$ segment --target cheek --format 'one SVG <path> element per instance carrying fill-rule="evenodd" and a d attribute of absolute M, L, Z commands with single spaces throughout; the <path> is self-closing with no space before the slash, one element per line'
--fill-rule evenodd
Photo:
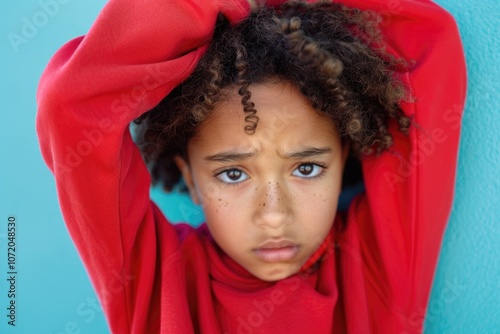
<path fill-rule="evenodd" d="M 215 180 L 208 174 L 206 175 L 195 175 L 195 186 L 197 195 L 201 203 L 200 203 L 206 215 L 229 215 L 233 214 L 233 217 L 238 215 L 234 215 L 234 211 L 237 211 L 247 207 L 250 200 L 248 191 L 223 184 Z"/>
<path fill-rule="evenodd" d="M 294 197 L 295 208 L 299 214 L 297 217 L 298 221 L 302 222 L 303 221 L 308 222 L 304 226 L 310 236 L 319 235 L 321 236 L 329 231 L 337 213 L 337 208 L 340 191 L 340 181 L 336 181 L 336 179 L 326 178 L 319 180 L 320 184 L 312 190 L 307 192 L 299 192 Z"/>
<path fill-rule="evenodd" d="M 296 195 L 294 197 L 297 204 L 305 210 L 309 211 L 309 213 L 317 216 L 326 215 L 331 215 L 331 211 L 335 212 L 341 189 L 341 175 L 340 171 L 335 171 L 316 181 L 307 181 L 310 182 L 315 182 L 314 186 L 307 185 L 302 189 L 295 190 Z"/>
<path fill-rule="evenodd" d="M 242 216 L 242 210 L 248 207 L 248 203 L 245 199 L 245 197 L 240 194 L 235 194 L 235 191 L 230 191 L 216 182 L 209 183 L 198 191 L 201 201 L 201 205 L 207 219 L 211 218 L 224 220 L 230 217 L 238 217 Z"/>
<path fill-rule="evenodd" d="M 214 236 L 219 234 L 222 238 L 226 235 L 231 235 L 235 238 L 241 239 L 240 235 L 244 234 L 248 227 L 248 223 L 249 219 L 247 210 L 249 207 L 248 202 L 246 205 L 244 201 L 235 199 L 235 196 L 220 189 L 213 189 L 212 193 L 204 195 L 204 200 L 202 204 L 202 208 L 206 219 L 206 222 Z"/>
<path fill-rule="evenodd" d="M 315 191 L 310 194 L 299 197 L 297 203 L 300 203 L 297 208 L 300 212 L 301 219 L 310 222 L 307 226 L 313 226 L 315 227 L 310 229 L 321 229 L 321 226 L 326 226 L 332 223 L 337 211 L 338 195 L 338 191 L 331 191 L 331 189 L 326 188 L 322 191 Z"/>
<path fill-rule="evenodd" d="M 307 247 L 309 251 L 313 252 L 324 240 L 330 231 L 333 225 L 337 211 L 338 196 L 325 191 L 326 192 L 319 192 L 313 193 L 312 200 L 301 208 L 301 216 L 300 221 L 305 221 L 306 223 L 302 225 L 302 234 L 307 242 Z"/>

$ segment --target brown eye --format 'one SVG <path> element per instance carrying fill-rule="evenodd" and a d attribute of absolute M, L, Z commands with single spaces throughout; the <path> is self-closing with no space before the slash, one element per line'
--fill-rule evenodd
<path fill-rule="evenodd" d="M 233 184 L 241 182 L 247 179 L 248 175 L 240 169 L 233 168 L 220 172 L 216 177 L 223 182 L 227 183 L 231 183 Z"/>
<path fill-rule="evenodd" d="M 233 181 L 237 181 L 241 176 L 241 174 L 242 174 L 240 170 L 233 169 L 226 172 L 229 179 Z"/>
<path fill-rule="evenodd" d="M 292 175 L 304 178 L 313 178 L 318 176 L 322 174 L 323 171 L 326 167 L 320 165 L 316 163 L 303 163 L 296 168 L 292 174 Z"/>
<path fill-rule="evenodd" d="M 313 170 L 313 165 L 309 164 L 303 164 L 305 165 L 300 165 L 298 169 L 299 172 L 304 175 L 310 175 Z"/>

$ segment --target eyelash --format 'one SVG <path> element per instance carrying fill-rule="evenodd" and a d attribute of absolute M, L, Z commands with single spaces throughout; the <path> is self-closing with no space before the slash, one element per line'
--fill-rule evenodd
<path fill-rule="evenodd" d="M 301 178 L 308 181 L 311 181 L 316 180 L 324 176 L 327 166 L 324 164 L 314 160 L 303 162 L 299 163 L 294 170 L 294 171 L 298 168 L 303 165 L 314 165 L 319 167 L 322 168 L 322 169 L 318 175 L 311 177 L 307 177 Z M 225 186 L 231 187 L 232 186 L 236 186 L 240 184 L 241 182 L 228 183 L 220 179 L 218 176 L 226 172 L 233 170 L 237 170 L 241 171 L 246 174 L 241 168 L 235 167 L 229 167 L 222 170 L 216 171 L 213 176 L 214 177 L 216 181 Z"/>
<path fill-rule="evenodd" d="M 241 171 L 246 174 L 241 168 L 235 167 L 229 167 L 222 170 L 216 171 L 213 176 L 216 181 L 224 186 L 231 187 L 236 186 L 240 184 L 240 182 L 236 182 L 232 183 L 226 182 L 220 179 L 218 176 L 226 172 L 233 170 L 237 170 Z"/>
<path fill-rule="evenodd" d="M 326 171 L 327 167 L 326 165 L 317 161 L 312 160 L 312 161 L 303 162 L 298 165 L 297 166 L 295 169 L 302 165 L 306 165 L 310 164 L 311 165 L 315 165 L 321 167 L 322 169 L 319 174 L 313 177 L 310 177 L 302 178 L 308 181 L 311 181 L 316 180 L 320 178 L 325 175 L 325 171 Z"/>

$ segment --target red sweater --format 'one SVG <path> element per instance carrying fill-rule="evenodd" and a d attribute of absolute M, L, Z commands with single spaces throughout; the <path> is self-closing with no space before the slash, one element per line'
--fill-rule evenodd
<path fill-rule="evenodd" d="M 166 0 L 110 0 L 87 35 L 70 41 L 55 54 L 43 74 L 38 91 L 37 128 L 42 154 L 55 177 L 61 209 L 70 234 L 78 250 L 104 309 L 111 332 L 118 333 L 416 333 L 421 332 L 442 238 L 452 203 L 460 122 L 466 83 L 463 53 L 455 22 L 449 14 L 428 0 L 343 0 L 347 5 L 380 12 L 384 18 L 382 25 L 390 52 L 417 62 L 410 72 L 402 74 L 418 101 L 402 106 L 406 114 L 413 116 L 416 123 L 407 137 L 394 130 L 395 144 L 391 151 L 363 161 L 366 192 L 351 204 L 343 231 L 336 223 L 324 245 L 298 274 L 278 282 L 264 282 L 252 276 L 219 249 L 205 227 L 196 230 L 186 225 L 172 226 L 149 197 L 150 176 L 128 129 L 129 123 L 154 106 L 190 74 L 208 45 L 218 12 L 222 12 L 233 22 L 243 19 L 250 10 L 245 0 L 176 1 Z"/>

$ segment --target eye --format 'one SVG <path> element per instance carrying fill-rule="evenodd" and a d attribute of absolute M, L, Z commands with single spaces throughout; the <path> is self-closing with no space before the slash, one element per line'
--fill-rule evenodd
<path fill-rule="evenodd" d="M 225 183 L 228 183 L 233 184 L 241 182 L 247 179 L 248 179 L 248 175 L 246 173 L 239 169 L 235 168 L 231 168 L 223 171 L 217 174 L 216 177 L 221 181 Z"/>
<path fill-rule="evenodd" d="M 319 176 L 323 171 L 325 167 L 315 163 L 304 163 L 300 165 L 293 171 L 292 175 L 304 178 L 313 178 Z"/>

